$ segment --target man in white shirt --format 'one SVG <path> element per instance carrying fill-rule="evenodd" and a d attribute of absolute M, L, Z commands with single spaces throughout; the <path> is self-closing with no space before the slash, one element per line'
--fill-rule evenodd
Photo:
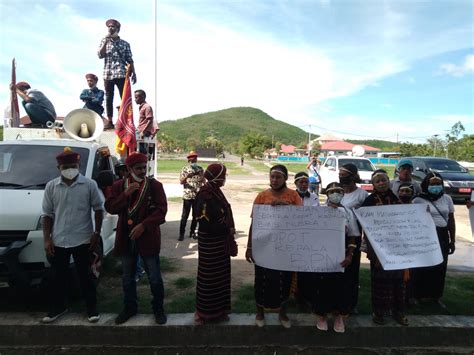
<path fill-rule="evenodd" d="M 298 172 L 295 176 L 294 182 L 297 188 L 296 190 L 300 196 L 302 200 L 304 206 L 319 206 L 320 204 L 318 195 L 312 192 L 308 192 L 309 182 L 309 175 L 305 172 Z"/>
<path fill-rule="evenodd" d="M 61 176 L 50 181 L 46 184 L 43 200 L 43 231 L 45 250 L 55 275 L 50 297 L 51 303 L 47 316 L 42 319 L 42 323 L 51 323 L 67 312 L 66 298 L 69 273 L 69 262 L 72 254 L 79 279 L 80 285 L 84 295 L 87 311 L 88 321 L 94 323 L 98 321 L 100 317 L 97 310 L 96 289 L 90 265 L 90 254 L 99 242 L 103 216 L 104 200 L 95 181 L 85 177 L 79 173 L 79 165 L 80 155 L 67 147 L 56 158 Z M 94 210 L 94 225 L 91 216 L 91 210 Z"/>
<path fill-rule="evenodd" d="M 414 190 L 414 197 L 419 195 L 421 192 L 421 187 L 419 183 L 413 180 L 412 181 L 413 164 L 410 159 L 402 158 L 397 165 L 398 176 L 390 181 L 390 187 L 393 193 L 399 198 L 398 192 L 401 184 L 405 182 L 413 184 Z"/>

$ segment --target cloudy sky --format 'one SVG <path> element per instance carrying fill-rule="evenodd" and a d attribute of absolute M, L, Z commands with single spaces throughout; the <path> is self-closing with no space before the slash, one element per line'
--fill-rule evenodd
<path fill-rule="evenodd" d="M 96 53 L 100 40 L 106 32 L 105 19 L 113 17 L 122 22 L 121 37 L 130 43 L 136 64 L 138 81 L 133 89 L 144 89 L 160 121 L 238 106 L 256 107 L 276 118 L 317 134 L 329 133 L 348 138 L 369 138 L 421 142 L 434 134 L 445 135 L 454 123 L 461 120 L 468 133 L 474 134 L 474 3 L 470 0 L 397 1 L 369 0 L 162 0 L 152 1 L 28 0 L 24 1 L 0 0 L 0 104 L 8 104 L 11 57 L 18 58 L 17 77 L 44 92 L 54 103 L 60 116 L 81 105 L 78 97 L 85 84 L 84 73 L 94 72 L 101 76 L 102 64 Z"/>

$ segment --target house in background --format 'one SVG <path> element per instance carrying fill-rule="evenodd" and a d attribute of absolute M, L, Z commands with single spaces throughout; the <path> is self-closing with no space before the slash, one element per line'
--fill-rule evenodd
<path fill-rule="evenodd" d="M 364 157 L 376 157 L 377 153 L 381 151 L 379 148 L 377 148 L 365 145 L 353 144 L 335 136 L 329 134 L 327 135 L 323 135 L 312 141 L 320 144 L 320 156 L 339 155 L 352 155 L 352 150 L 354 146 L 361 146 L 365 152 Z"/>

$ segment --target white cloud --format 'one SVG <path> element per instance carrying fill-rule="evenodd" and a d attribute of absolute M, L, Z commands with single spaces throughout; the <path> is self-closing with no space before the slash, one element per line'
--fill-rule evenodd
<path fill-rule="evenodd" d="M 468 74 L 474 73 L 474 54 L 470 54 L 465 57 L 463 63 L 459 65 L 454 64 L 450 63 L 442 64 L 440 67 L 440 71 L 447 74 L 452 75 L 456 77 L 461 77 Z"/>

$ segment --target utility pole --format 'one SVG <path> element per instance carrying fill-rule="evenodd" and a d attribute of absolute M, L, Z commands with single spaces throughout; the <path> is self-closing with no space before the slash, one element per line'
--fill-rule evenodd
<path fill-rule="evenodd" d="M 308 156 L 312 155 L 311 154 L 311 124 L 309 125 L 308 138 Z"/>
<path fill-rule="evenodd" d="M 437 140 L 437 138 L 439 135 L 440 134 L 436 134 L 432 136 L 434 136 L 434 152 L 433 154 L 435 158 L 436 156 Z"/>

